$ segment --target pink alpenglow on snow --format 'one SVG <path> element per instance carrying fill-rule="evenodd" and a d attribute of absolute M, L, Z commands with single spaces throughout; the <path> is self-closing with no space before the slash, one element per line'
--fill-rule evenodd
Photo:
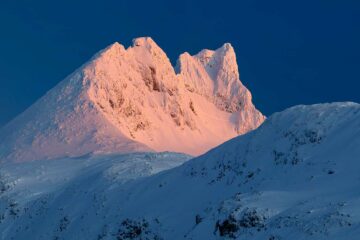
<path fill-rule="evenodd" d="M 98 53 L 94 57 L 57 85 L 24 112 L 0 130 L 0 160 L 21 161 L 56 158 L 68 156 L 78 156 L 90 154 L 149 151 L 170 151 L 198 155 L 229 139 L 257 128 L 266 119 L 253 105 L 250 92 L 240 81 L 234 48 L 227 43 L 217 50 L 204 50 L 193 56 L 187 53 L 180 55 L 176 68 L 174 69 L 164 51 L 150 37 L 136 38 L 128 49 L 116 42 Z"/>

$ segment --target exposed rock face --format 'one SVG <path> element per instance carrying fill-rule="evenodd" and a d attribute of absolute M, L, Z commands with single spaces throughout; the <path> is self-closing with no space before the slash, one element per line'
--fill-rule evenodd
<path fill-rule="evenodd" d="M 229 43 L 215 51 L 205 50 L 194 56 L 184 53 L 179 58 L 178 73 L 176 73 L 165 53 L 150 37 L 134 39 L 132 46 L 126 49 L 120 43 L 115 43 L 95 55 L 92 59 L 55 87 L 22 114 L 0 131 L 0 137 L 5 140 L 0 146 L 0 158 L 10 159 L 20 161 L 67 156 L 75 156 L 95 152 L 169 151 L 174 151 L 197 155 L 239 134 L 245 133 L 259 126 L 265 117 L 252 105 L 250 93 L 239 80 L 238 68 L 234 51 Z"/>

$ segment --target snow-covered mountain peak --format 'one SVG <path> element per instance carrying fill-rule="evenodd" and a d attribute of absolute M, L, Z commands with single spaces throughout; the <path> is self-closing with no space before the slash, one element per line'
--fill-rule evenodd
<path fill-rule="evenodd" d="M 90 63 L 94 61 L 102 61 L 102 59 L 106 59 L 119 58 L 126 50 L 124 46 L 117 42 L 114 42 L 105 48 L 94 55 L 88 63 Z"/>
<path fill-rule="evenodd" d="M 149 37 L 133 39 L 133 45 L 127 48 L 116 42 L 99 52 L 89 61 L 52 89 L 34 105 L 0 131 L 0 136 L 11 140 L 0 146 L 0 158 L 27 160 L 81 155 L 91 152 L 123 152 L 143 150 L 168 151 L 182 152 L 195 155 L 202 153 L 226 140 L 254 129 L 263 122 L 264 116 L 252 105 L 250 93 L 241 83 L 237 73 L 237 63 L 230 63 L 236 59 L 232 47 L 228 44 L 215 51 L 205 50 L 213 53 L 209 64 L 202 63 L 197 55 L 184 54 L 179 58 L 180 68 L 177 75 L 165 52 Z"/>
<path fill-rule="evenodd" d="M 144 47 L 150 50 L 151 49 L 156 48 L 154 49 L 160 48 L 156 43 L 151 37 L 139 37 L 132 40 L 133 45 L 131 46 L 136 47 Z"/>
<path fill-rule="evenodd" d="M 224 45 L 216 50 L 211 50 L 205 49 L 193 56 L 187 53 L 180 55 L 177 65 L 177 71 L 183 79 L 188 90 L 201 94 L 211 100 L 218 108 L 231 113 L 239 111 L 241 109 L 252 109 L 253 107 L 251 94 L 245 86 L 241 82 L 239 76 L 240 76 L 236 59 L 236 54 L 231 44 L 225 43 Z"/>
<path fill-rule="evenodd" d="M 224 43 L 224 45 L 222 47 L 223 49 L 228 50 L 234 52 L 233 45 L 232 47 L 231 43 Z"/>
<path fill-rule="evenodd" d="M 230 43 L 225 43 L 219 48 L 215 50 L 204 49 L 202 50 L 193 57 L 195 57 L 202 63 L 206 66 L 210 67 L 214 67 L 214 65 L 220 64 L 224 61 L 226 61 L 228 65 L 235 65 L 237 68 L 236 58 L 236 54 L 234 49 Z"/>
<path fill-rule="evenodd" d="M 169 71 L 173 71 L 170 61 L 166 54 L 157 44 L 151 37 L 139 37 L 141 38 L 136 38 L 132 40 L 133 44 L 132 46 L 128 48 L 128 51 L 132 52 L 139 57 L 150 57 L 149 61 L 152 61 L 154 65 L 159 64 L 163 64 L 167 65 Z M 143 59 L 139 59 L 140 62 L 145 60 Z M 148 55 L 150 56 L 145 56 Z"/>
<path fill-rule="evenodd" d="M 107 53 L 118 54 L 124 51 L 125 51 L 125 47 L 121 44 L 118 42 L 114 42 L 104 49 L 100 51 L 101 53 L 105 54 Z"/>

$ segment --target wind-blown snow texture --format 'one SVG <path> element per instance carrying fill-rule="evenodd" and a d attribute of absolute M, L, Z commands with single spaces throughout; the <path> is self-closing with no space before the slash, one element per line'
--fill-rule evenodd
<path fill-rule="evenodd" d="M 68 156 L 79 156 L 90 153 L 102 153 L 152 151 L 172 151 L 198 155 L 231 138 L 256 128 L 263 122 L 264 116 L 253 106 L 250 93 L 240 82 L 235 52 L 229 43 L 215 51 L 205 50 L 194 56 L 184 53 L 179 59 L 176 73 L 165 53 L 150 37 L 136 38 L 127 50 L 117 42 L 97 54 L 89 61 L 55 87 L 28 109 L 0 131 L 0 160 L 23 161 L 56 158 Z"/>
<path fill-rule="evenodd" d="M 356 239 L 360 234 L 360 162 L 360 105 L 353 103 L 336 103 L 308 106 L 297 106 L 271 116 L 256 130 L 233 139 L 197 158 L 191 160 L 178 167 L 152 175 L 158 171 L 148 169 L 166 169 L 186 161 L 186 156 L 169 154 L 120 155 L 96 160 L 87 157 L 54 161 L 39 161 L 23 163 L 6 163 L 1 166 L 0 197 L 0 239 L 201 239 L 256 239 L 260 240 L 299 239 L 332 239 L 341 240 Z"/>

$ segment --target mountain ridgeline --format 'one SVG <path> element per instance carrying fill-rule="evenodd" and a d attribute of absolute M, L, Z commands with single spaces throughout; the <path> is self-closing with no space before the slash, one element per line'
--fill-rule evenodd
<path fill-rule="evenodd" d="M 217 50 L 204 50 L 193 56 L 186 52 L 179 57 L 177 65 L 174 69 L 164 51 L 149 37 L 133 39 L 133 45 L 127 48 L 118 43 L 114 43 L 99 53 L 52 89 L 24 112 L 0 130 L 0 138 L 5 140 L 0 146 L 0 159 L 15 161 L 24 161 L 56 158 L 69 156 L 74 157 L 92 153 L 96 154 L 121 152 L 158 151 L 170 151 L 198 155 L 229 139 L 257 128 L 266 118 L 253 106 L 251 94 L 240 80 L 234 49 L 227 43 Z"/>

